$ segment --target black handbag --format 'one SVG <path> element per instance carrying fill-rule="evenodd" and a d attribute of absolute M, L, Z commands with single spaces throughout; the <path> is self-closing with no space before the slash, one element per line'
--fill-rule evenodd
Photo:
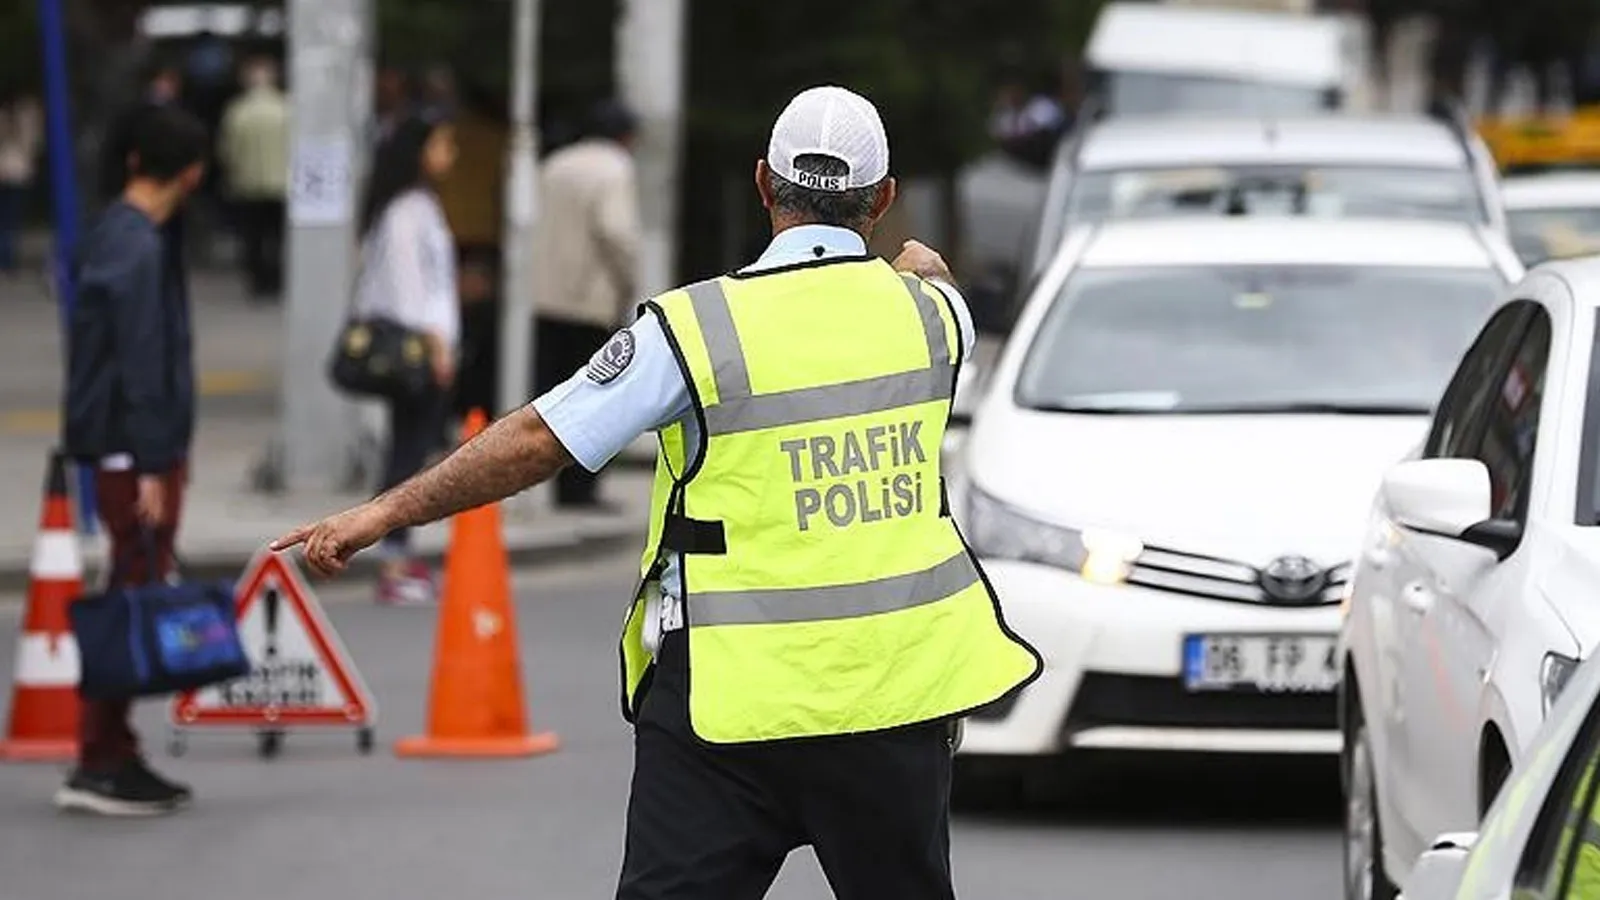
<path fill-rule="evenodd" d="M 377 317 L 364 318 L 351 316 L 341 331 L 329 363 L 329 376 L 334 385 L 348 395 L 393 400 L 407 400 L 422 396 L 433 387 L 434 377 L 428 344 L 423 334 L 391 320 Z"/>

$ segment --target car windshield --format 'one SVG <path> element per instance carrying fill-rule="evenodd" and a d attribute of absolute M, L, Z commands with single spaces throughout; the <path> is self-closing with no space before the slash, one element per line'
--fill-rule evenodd
<path fill-rule="evenodd" d="M 1600 207 L 1525 210 L 1507 210 L 1507 221 L 1513 245 L 1525 265 L 1531 266 L 1547 260 L 1583 256 L 1600 253 Z"/>
<path fill-rule="evenodd" d="M 1323 111 L 1333 106 L 1331 92 L 1318 88 L 1233 79 L 1125 71 L 1117 71 L 1104 74 L 1104 93 L 1109 112 L 1118 115 L 1166 114 L 1176 112 L 1241 113 L 1285 115 Z"/>
<path fill-rule="evenodd" d="M 1085 172 L 1075 180 L 1069 202 L 1069 217 L 1073 222 L 1174 215 L 1252 215 L 1275 214 L 1326 217 L 1366 217 L 1405 218 L 1480 223 L 1488 221 L 1486 211 L 1469 171 L 1461 169 L 1373 166 L 1277 166 L 1269 167 L 1211 167 L 1109 170 Z"/>
<path fill-rule="evenodd" d="M 1310 413 L 1423 414 L 1432 408 L 1459 359 L 1494 305 L 1505 283 L 1493 270 L 1393 267 L 1230 266 L 1092 269 L 1076 273 L 1049 311 L 1028 352 L 1015 390 L 1018 404 L 1040 410 L 1095 413 Z"/>

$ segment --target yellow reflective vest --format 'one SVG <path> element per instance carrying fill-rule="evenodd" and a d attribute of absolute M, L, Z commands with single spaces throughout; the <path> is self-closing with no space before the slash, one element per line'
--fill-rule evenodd
<path fill-rule="evenodd" d="M 688 632 L 691 724 L 698 738 L 711 743 L 743 743 L 874 731 L 956 716 L 998 700 L 1037 677 L 1043 664 L 1035 651 L 1006 627 L 997 600 L 948 514 L 939 457 L 963 347 L 953 311 L 940 290 L 875 258 L 850 257 L 755 274 L 726 276 L 663 294 L 644 305 L 658 316 L 689 387 L 701 441 L 691 458 L 682 422 L 661 430 L 649 532 L 641 562 L 642 584 L 625 621 L 622 640 L 624 714 L 632 720 L 651 657 L 642 642 L 645 601 L 665 553 L 682 553 L 683 610 Z"/>

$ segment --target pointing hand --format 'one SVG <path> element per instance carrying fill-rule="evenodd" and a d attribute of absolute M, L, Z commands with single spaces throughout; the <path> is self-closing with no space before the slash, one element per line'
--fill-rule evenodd
<path fill-rule="evenodd" d="M 280 552 L 303 544 L 303 557 L 312 570 L 324 576 L 341 572 L 356 553 L 374 544 L 391 530 L 380 508 L 370 501 L 314 523 L 303 526 L 279 538 L 270 545 L 272 552 Z"/>

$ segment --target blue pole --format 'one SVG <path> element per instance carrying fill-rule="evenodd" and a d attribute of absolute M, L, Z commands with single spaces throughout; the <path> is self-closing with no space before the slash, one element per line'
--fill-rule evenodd
<path fill-rule="evenodd" d="M 61 307 L 63 334 L 67 331 L 76 297 L 72 266 L 78 242 L 79 208 L 72 134 L 65 26 L 61 0 L 39 0 L 39 21 L 43 53 L 48 157 L 54 220 L 54 253 L 52 261 L 54 282 Z M 93 534 L 96 528 L 96 507 L 92 467 L 80 466 L 78 470 L 79 528 L 82 533 Z"/>

